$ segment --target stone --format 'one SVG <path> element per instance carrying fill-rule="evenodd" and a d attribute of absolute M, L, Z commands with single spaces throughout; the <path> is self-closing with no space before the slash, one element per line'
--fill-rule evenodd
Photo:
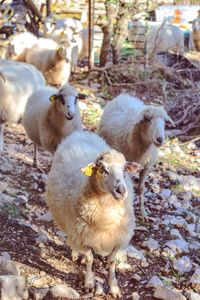
<path fill-rule="evenodd" d="M 80 110 L 84 110 L 88 109 L 88 105 L 87 107 L 86 103 L 84 103 L 84 102 L 79 100 L 79 106 Z"/>
<path fill-rule="evenodd" d="M 194 241 L 189 245 L 189 249 L 192 250 L 200 250 L 200 242 L 196 241 Z"/>
<path fill-rule="evenodd" d="M 181 239 L 182 240 L 183 239 L 178 229 L 171 229 L 170 232 L 171 237 L 175 239 Z"/>
<path fill-rule="evenodd" d="M 182 207 L 181 203 L 179 202 L 176 196 L 177 195 L 171 195 L 168 199 L 168 204 L 169 202 L 170 206 L 177 209 Z"/>
<path fill-rule="evenodd" d="M 5 194 L 1 192 L 0 193 L 0 206 L 4 206 L 2 205 L 9 203 L 14 203 L 14 198 Z"/>
<path fill-rule="evenodd" d="M 0 192 L 3 192 L 7 190 L 8 186 L 9 185 L 5 182 L 1 182 L 0 180 Z"/>
<path fill-rule="evenodd" d="M 192 291 L 187 291 L 186 294 L 188 298 L 188 300 L 200 300 L 200 294 L 198 294 Z"/>
<path fill-rule="evenodd" d="M 60 297 L 72 299 L 79 299 L 80 297 L 79 293 L 77 291 L 70 287 L 65 284 L 59 284 L 61 285 L 57 285 L 50 288 L 50 291 L 53 297 Z"/>
<path fill-rule="evenodd" d="M 47 282 L 47 280 L 45 276 L 42 276 L 32 275 L 28 277 L 28 281 L 30 286 L 37 288 L 46 288 L 48 287 Z"/>
<path fill-rule="evenodd" d="M 152 276 L 146 286 L 147 287 L 151 287 L 156 288 L 158 286 L 163 286 L 163 283 L 158 276 L 154 275 L 155 276 Z"/>
<path fill-rule="evenodd" d="M 187 230 L 190 235 L 190 236 L 195 237 L 196 235 L 195 231 L 196 227 L 196 224 L 192 223 L 193 224 L 187 224 L 185 229 Z"/>
<path fill-rule="evenodd" d="M 44 298 L 47 294 L 49 290 L 49 288 L 35 288 L 34 290 L 33 288 L 34 300 L 43 300 Z"/>
<path fill-rule="evenodd" d="M 190 279 L 190 283 L 191 283 L 193 288 L 196 292 L 200 293 L 200 267 L 197 267 L 195 271 Z"/>
<path fill-rule="evenodd" d="M 50 212 L 48 212 L 46 213 L 41 215 L 37 217 L 37 221 L 46 222 L 51 222 L 52 220 L 52 216 Z"/>
<path fill-rule="evenodd" d="M 16 200 L 21 204 L 27 204 L 28 202 L 28 198 L 27 197 L 23 195 L 19 195 L 19 197 L 18 195 Z"/>
<path fill-rule="evenodd" d="M 172 193 L 173 192 L 169 189 L 164 189 L 160 192 L 160 196 L 164 199 L 168 199 Z"/>
<path fill-rule="evenodd" d="M 177 239 L 175 240 L 171 240 L 165 243 L 165 246 L 171 249 L 179 254 L 184 253 L 188 253 L 189 251 L 189 243 L 184 240 Z"/>
<path fill-rule="evenodd" d="M 176 227 L 180 228 L 184 227 L 187 223 L 184 218 L 180 216 L 175 216 L 177 217 L 173 217 L 170 221 L 170 224 L 173 225 L 178 226 Z"/>
<path fill-rule="evenodd" d="M 8 172 L 12 170 L 12 164 L 10 163 L 10 159 L 9 157 L 1 156 L 0 159 L 0 170 L 3 174 Z"/>
<path fill-rule="evenodd" d="M 37 243 L 45 243 L 43 244 L 47 243 L 50 239 L 49 235 L 45 232 L 39 232 L 36 239 Z"/>
<path fill-rule="evenodd" d="M 183 274 L 191 271 L 192 269 L 192 264 L 189 257 L 185 256 L 181 256 L 183 257 L 174 260 L 173 262 L 173 266 L 174 270 L 176 270 L 180 275 L 184 275 Z"/>
<path fill-rule="evenodd" d="M 1 275 L 0 278 L 0 290 L 1 300 L 17 300 L 28 299 L 28 294 L 26 290 L 25 289 L 25 280 L 24 276 L 6 275 Z"/>
<path fill-rule="evenodd" d="M 11 257 L 9 253 L 5 251 L 1 253 L 1 255 L 4 259 L 11 260 Z"/>
<path fill-rule="evenodd" d="M 133 292 L 135 293 L 132 293 L 132 300 L 139 300 L 140 297 L 138 293 L 137 292 Z"/>
<path fill-rule="evenodd" d="M 157 286 L 154 293 L 154 297 L 160 299 L 167 300 L 171 299 L 169 300 L 186 300 L 186 297 L 184 296 L 179 292 L 173 290 L 164 286 Z"/>
<path fill-rule="evenodd" d="M 153 238 L 149 238 L 149 240 L 143 242 L 143 246 L 147 247 L 150 251 L 151 252 L 152 252 L 158 249 L 159 247 L 159 243 L 155 240 Z"/>
<path fill-rule="evenodd" d="M 191 191 L 187 191 L 183 192 L 180 192 L 177 194 L 178 198 L 182 199 L 180 200 L 190 201 L 193 197 L 193 195 Z"/>
<path fill-rule="evenodd" d="M 1 256 L 0 259 L 0 275 L 14 275 L 18 276 L 20 275 L 20 271 L 19 269 L 13 261 L 8 258 L 4 256 Z"/>
<path fill-rule="evenodd" d="M 139 274 L 135 274 L 131 277 L 134 279 L 139 282 L 140 281 L 142 280 L 141 276 L 137 275 Z"/>
<path fill-rule="evenodd" d="M 141 260 L 146 260 L 145 256 L 144 255 L 141 251 L 138 250 L 134 247 L 130 245 L 129 245 L 126 250 L 127 252 L 127 254 L 129 257 Z"/>

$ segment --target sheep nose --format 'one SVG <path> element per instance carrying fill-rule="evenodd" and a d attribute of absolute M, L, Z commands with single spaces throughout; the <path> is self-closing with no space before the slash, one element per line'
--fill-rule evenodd
<path fill-rule="evenodd" d="M 162 144 L 163 140 L 163 138 L 161 137 L 157 137 L 157 142 L 160 144 Z"/>
<path fill-rule="evenodd" d="M 116 192 L 122 195 L 124 195 L 126 191 L 126 187 L 122 184 L 120 184 L 122 183 L 118 184 L 116 188 Z"/>
<path fill-rule="evenodd" d="M 69 112 L 68 112 L 66 116 L 66 117 L 68 120 L 72 120 L 74 116 L 74 114 L 73 114 Z"/>

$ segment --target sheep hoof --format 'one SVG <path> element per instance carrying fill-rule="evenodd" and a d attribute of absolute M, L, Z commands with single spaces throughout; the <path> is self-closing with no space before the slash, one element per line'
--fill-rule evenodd
<path fill-rule="evenodd" d="M 114 285 L 110 286 L 110 291 L 109 292 L 113 297 L 114 299 L 121 298 L 122 297 L 120 289 L 118 285 Z"/>

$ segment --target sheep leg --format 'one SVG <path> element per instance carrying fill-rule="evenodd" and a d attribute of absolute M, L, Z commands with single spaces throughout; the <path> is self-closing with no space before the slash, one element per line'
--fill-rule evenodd
<path fill-rule="evenodd" d="M 147 175 L 150 169 L 146 167 L 140 172 L 139 183 L 139 194 L 140 206 L 141 214 L 144 219 L 148 220 L 148 216 L 144 206 L 144 187 Z"/>
<path fill-rule="evenodd" d="M 0 152 L 4 151 L 3 150 L 4 142 L 4 134 L 3 136 L 4 131 L 5 123 L 0 123 Z"/>
<path fill-rule="evenodd" d="M 119 249 L 117 248 L 112 251 L 108 258 L 109 268 L 109 281 L 110 289 L 109 293 L 115 298 L 119 297 L 120 299 L 121 295 L 121 292 L 117 282 L 115 271 L 116 270 L 116 266 L 117 254 Z"/>
<path fill-rule="evenodd" d="M 92 271 L 93 257 L 92 251 L 89 249 L 88 251 L 84 252 L 86 265 L 85 283 L 85 287 L 90 290 L 93 290 L 95 286 L 95 284 L 94 275 Z"/>
<path fill-rule="evenodd" d="M 37 147 L 35 143 L 34 142 L 34 147 L 33 160 L 33 167 L 37 167 Z"/>

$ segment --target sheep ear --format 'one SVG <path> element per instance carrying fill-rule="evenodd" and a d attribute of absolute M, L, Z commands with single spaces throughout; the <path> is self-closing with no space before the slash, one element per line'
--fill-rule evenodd
<path fill-rule="evenodd" d="M 139 171 L 143 169 L 143 166 L 142 165 L 135 162 L 126 162 L 125 171 L 128 171 L 126 172 L 131 173 Z"/>
<path fill-rule="evenodd" d="M 50 102 L 54 102 L 55 100 L 59 99 L 59 95 L 57 94 L 53 95 L 51 95 L 49 99 Z"/>
<path fill-rule="evenodd" d="M 96 166 L 96 164 L 95 163 L 91 163 L 87 165 L 88 166 L 83 167 L 80 169 L 82 173 L 86 176 L 90 176 L 88 177 L 92 176 L 93 170 Z"/>
<path fill-rule="evenodd" d="M 63 46 L 59 46 L 59 48 L 57 50 L 57 54 L 60 59 L 65 59 L 66 55 L 66 50 Z"/>
<path fill-rule="evenodd" d="M 78 99 L 83 100 L 87 98 L 87 95 L 80 93 L 78 93 L 77 96 Z"/>
<path fill-rule="evenodd" d="M 166 122 L 169 123 L 174 127 L 176 127 L 175 123 L 174 122 L 168 114 L 165 119 Z"/>

